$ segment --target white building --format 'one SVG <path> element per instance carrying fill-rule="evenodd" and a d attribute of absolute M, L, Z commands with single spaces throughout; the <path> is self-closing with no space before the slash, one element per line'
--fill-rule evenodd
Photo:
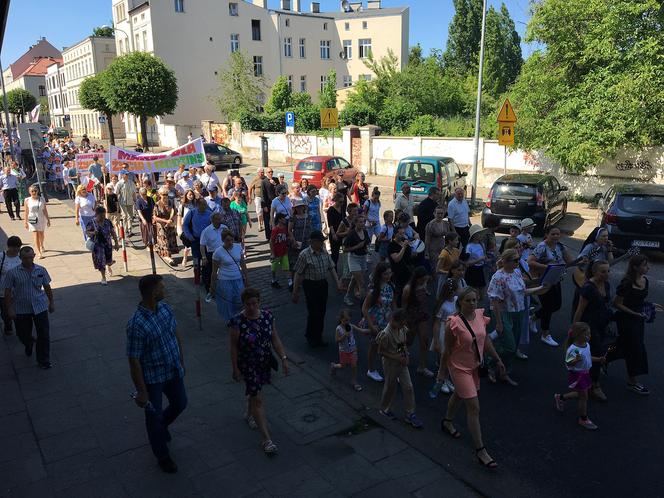
<path fill-rule="evenodd" d="M 48 100 L 51 126 L 58 127 L 70 128 L 70 121 L 68 112 L 68 108 L 65 76 L 64 71 L 64 64 L 61 61 L 53 63 L 47 67 L 45 78 L 47 96 Z"/>
<path fill-rule="evenodd" d="M 81 136 L 86 133 L 90 139 L 108 139 L 108 126 L 104 123 L 100 123 L 100 113 L 82 108 L 77 95 L 81 84 L 86 78 L 96 75 L 105 69 L 116 56 L 116 47 L 114 37 L 102 37 L 90 36 L 74 45 L 63 50 L 62 55 L 64 64 L 63 68 L 66 85 L 65 100 L 68 105 L 68 113 L 70 117 L 70 127 L 74 136 Z M 116 138 L 123 138 L 125 134 L 120 116 L 114 116 L 113 125 Z"/>
<path fill-rule="evenodd" d="M 148 140 L 170 148 L 185 141 L 188 133 L 198 134 L 202 119 L 220 119 L 214 100 L 219 87 L 218 72 L 226 68 L 230 52 L 240 50 L 253 61 L 255 72 L 263 76 L 269 88 L 280 74 L 287 77 L 294 91 L 307 91 L 316 99 L 330 69 L 337 70 L 337 88 L 350 86 L 360 78 L 371 79 L 371 72 L 361 61 L 370 53 L 379 58 L 387 55 L 389 48 L 393 51 L 402 67 L 407 63 L 409 43 L 409 8 L 381 8 L 381 0 L 371 0 L 364 9 L 361 2 L 350 3 L 352 11 L 321 13 L 317 2 L 312 2 L 310 12 L 302 12 L 300 0 L 281 0 L 281 9 L 267 9 L 267 0 L 240 1 L 208 0 L 113 0 L 113 18 L 116 29 L 116 42 L 119 55 L 135 50 L 143 50 L 160 57 L 175 71 L 179 90 L 178 106 L 174 113 L 149 121 Z M 137 139 L 137 121 L 128 115 L 125 120 L 128 138 Z"/>

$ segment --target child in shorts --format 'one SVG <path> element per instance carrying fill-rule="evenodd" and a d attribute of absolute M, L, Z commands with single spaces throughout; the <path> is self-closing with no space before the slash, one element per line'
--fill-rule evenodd
<path fill-rule="evenodd" d="M 367 335 L 370 333 L 369 329 L 363 329 L 351 323 L 351 312 L 347 309 L 341 309 L 339 316 L 339 323 L 335 331 L 335 339 L 338 345 L 339 353 L 339 363 L 330 362 L 330 374 L 334 375 L 337 370 L 349 365 L 351 368 L 351 385 L 355 391 L 361 391 L 362 387 L 357 381 L 357 370 L 358 352 L 354 332 L 358 332 Z"/>
<path fill-rule="evenodd" d="M 271 231 L 270 241 L 271 263 L 272 281 L 271 286 L 276 289 L 282 288 L 277 279 L 277 270 L 281 269 L 284 273 L 289 271 L 288 244 L 288 233 L 286 217 L 284 213 L 277 213 L 275 217 L 275 225 Z"/>

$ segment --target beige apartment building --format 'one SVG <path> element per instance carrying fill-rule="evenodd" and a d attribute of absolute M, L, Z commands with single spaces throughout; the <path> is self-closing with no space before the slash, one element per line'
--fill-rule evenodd
<path fill-rule="evenodd" d="M 100 113 L 83 108 L 80 104 L 78 94 L 80 86 L 85 79 L 99 73 L 105 69 L 116 56 L 116 46 L 114 37 L 101 37 L 91 36 L 62 51 L 65 86 L 63 98 L 66 103 L 71 131 L 75 137 L 79 137 L 86 133 L 90 139 L 108 139 L 108 129 L 103 116 L 100 123 Z M 116 139 L 125 137 L 124 126 L 121 121 L 121 116 L 114 116 L 114 130 Z"/>
<path fill-rule="evenodd" d="M 50 65 L 46 69 L 45 81 L 50 115 L 50 124 L 54 127 L 63 127 L 69 129 L 70 120 L 69 119 L 66 90 L 66 84 L 64 72 L 64 65 L 61 60 Z"/>
<path fill-rule="evenodd" d="M 330 69 L 337 71 L 336 88 L 350 87 L 361 78 L 369 79 L 373 76 L 362 60 L 370 54 L 377 58 L 384 57 L 392 49 L 402 67 L 407 63 L 409 42 L 409 11 L 408 7 L 382 8 L 380 0 L 348 3 L 337 12 L 320 12 L 319 2 L 311 2 L 308 12 L 304 12 L 300 0 L 280 0 L 280 9 L 267 9 L 267 0 L 240 1 L 212 0 L 113 0 L 113 17 L 118 55 L 139 49 L 161 57 L 176 73 L 179 91 L 178 105 L 175 113 L 149 121 L 148 140 L 168 148 L 184 143 L 187 135 L 200 133 L 200 122 L 205 119 L 221 120 L 214 101 L 219 87 L 218 75 L 227 65 L 229 55 L 234 51 L 240 50 L 253 62 L 255 74 L 263 75 L 268 89 L 280 74 L 286 76 L 294 91 L 308 91 L 316 101 Z M 137 121 L 131 116 L 125 116 L 125 125 L 128 139 L 137 139 Z"/>

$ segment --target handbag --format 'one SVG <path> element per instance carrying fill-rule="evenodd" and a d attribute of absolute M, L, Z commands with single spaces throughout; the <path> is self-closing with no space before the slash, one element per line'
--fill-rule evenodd
<path fill-rule="evenodd" d="M 86 251 L 87 250 L 90 252 L 94 251 L 96 243 L 95 244 L 94 236 L 90 237 L 89 236 L 85 242 Z M 93 219 L 93 223 L 95 227 L 95 231 L 97 228 L 96 223 L 95 223 Z"/>
<path fill-rule="evenodd" d="M 478 345 L 476 336 L 472 328 L 469 323 L 463 315 L 459 314 L 459 316 L 470 333 L 473 340 L 473 344 L 478 361 L 480 364 L 478 369 L 478 373 L 480 377 L 486 377 L 488 374 L 488 369 L 484 362 L 482 355 L 480 353 Z"/>
<path fill-rule="evenodd" d="M 192 241 L 186 237 L 185 233 L 183 232 L 184 233 L 180 234 L 180 239 L 182 243 L 185 248 L 188 248 L 192 246 Z M 193 236 L 193 212 L 192 210 L 192 215 L 190 218 L 188 223 L 189 229 Z"/>
<path fill-rule="evenodd" d="M 32 225 L 36 225 L 37 224 L 39 219 L 38 215 L 34 214 L 36 215 L 29 215 L 27 219 L 27 222 Z M 37 212 L 39 212 L 41 205 L 41 198 L 38 203 L 37 210 Z"/>

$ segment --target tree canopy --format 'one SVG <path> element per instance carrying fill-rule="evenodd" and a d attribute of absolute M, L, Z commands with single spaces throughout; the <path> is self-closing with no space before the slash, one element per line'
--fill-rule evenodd
<path fill-rule="evenodd" d="M 95 27 L 93 30 L 92 36 L 97 37 L 113 37 L 114 35 L 114 28 L 109 26 L 101 26 L 99 27 Z"/>
<path fill-rule="evenodd" d="M 658 0 L 641 0 L 637 2 L 608 0 L 544 0 L 533 5 L 534 10 L 526 38 L 546 47 L 534 53 L 525 63 L 521 74 L 512 90 L 512 101 L 519 118 L 516 140 L 518 146 L 528 149 L 541 149 L 571 171 L 580 171 L 597 164 L 623 147 L 639 149 L 664 141 L 664 129 L 661 125 L 661 117 L 664 113 L 664 45 L 662 41 L 662 8 Z"/>
<path fill-rule="evenodd" d="M 254 74 L 253 64 L 249 58 L 239 50 L 230 54 L 228 61 L 228 66 L 220 71 L 219 78 L 220 85 L 216 99 L 217 106 L 220 114 L 230 121 L 241 121 L 247 117 L 251 117 L 258 113 L 263 103 L 262 99 L 265 89 L 265 84 L 263 78 Z"/>
<path fill-rule="evenodd" d="M 6 92 L 7 100 L 8 112 L 17 116 L 22 120 L 24 119 L 24 115 L 34 109 L 37 104 L 36 98 L 28 91 L 22 88 L 17 88 Z M 4 103 L 0 98 L 0 107 L 4 112 Z"/>
<path fill-rule="evenodd" d="M 332 69 L 328 72 L 326 81 L 322 89 L 319 94 L 319 100 L 320 108 L 335 108 L 337 100 L 336 90 L 337 84 L 337 75 L 336 70 Z"/>
<path fill-rule="evenodd" d="M 84 108 L 96 111 L 104 115 L 107 119 L 110 140 L 111 144 L 115 144 L 114 137 L 114 132 L 112 122 L 112 118 L 114 111 L 104 96 L 103 92 L 103 88 L 105 73 L 103 72 L 94 76 L 86 78 L 82 83 L 79 88 L 78 96 L 80 105 Z"/>

